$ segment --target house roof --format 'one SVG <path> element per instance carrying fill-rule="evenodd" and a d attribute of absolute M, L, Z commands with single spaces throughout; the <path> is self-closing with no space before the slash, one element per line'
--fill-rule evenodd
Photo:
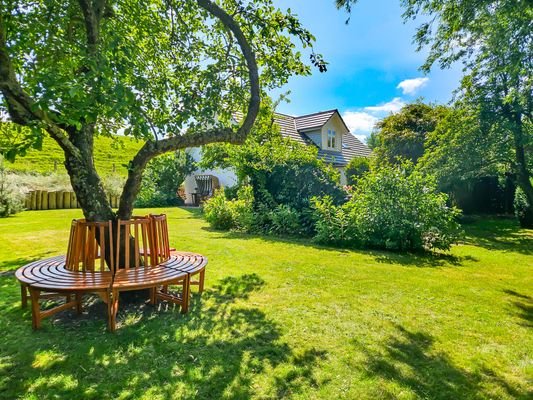
<path fill-rule="evenodd" d="M 297 117 L 294 117 L 297 131 L 303 131 L 321 128 L 335 113 L 339 112 L 335 109 L 332 110 L 324 111 Z"/>
<path fill-rule="evenodd" d="M 274 121 L 280 128 L 280 132 L 282 136 L 290 138 L 299 142 L 303 144 L 308 144 L 306 138 L 297 130 L 294 117 L 282 114 L 276 113 L 274 115 Z"/>
<path fill-rule="evenodd" d="M 318 156 L 328 162 L 338 166 L 345 166 L 353 157 L 366 157 L 370 155 L 371 151 L 367 146 L 360 141 L 350 132 L 337 109 L 324 111 L 296 117 L 279 113 L 274 113 L 274 121 L 280 128 L 280 132 L 282 136 L 290 138 L 302 144 L 319 147 L 304 133 L 313 130 L 319 129 L 323 126 L 337 113 L 342 123 L 346 129 L 342 139 L 342 151 L 318 149 Z M 236 119 L 242 118 L 242 115 L 235 114 Z"/>
<path fill-rule="evenodd" d="M 356 138 L 349 130 L 337 109 L 324 111 L 297 117 L 283 116 L 287 120 L 293 117 L 295 124 L 295 130 L 289 133 L 284 131 L 280 124 L 282 134 L 288 137 L 295 137 L 297 132 L 303 138 L 298 140 L 308 144 L 312 143 L 304 133 L 321 128 L 336 114 L 346 129 L 342 139 L 342 151 L 326 150 L 319 147 L 318 156 L 328 162 L 338 166 L 345 166 L 353 157 L 366 157 L 370 155 L 371 151 L 368 147 Z"/>

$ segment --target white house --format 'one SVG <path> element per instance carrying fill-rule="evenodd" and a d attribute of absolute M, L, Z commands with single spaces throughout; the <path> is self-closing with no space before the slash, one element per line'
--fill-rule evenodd
<path fill-rule="evenodd" d="M 274 117 L 276 123 L 279 127 L 282 135 L 309 146 L 316 146 L 318 150 L 318 156 L 339 170 L 341 177 L 341 184 L 346 185 L 345 167 L 353 157 L 368 157 L 371 152 L 368 147 L 351 134 L 337 109 L 299 116 L 292 116 L 276 113 Z M 227 187 L 235 185 L 237 181 L 235 173 L 230 169 L 218 169 L 214 170 L 198 170 L 186 178 L 185 183 L 186 204 L 194 204 L 194 194 L 197 190 L 195 175 L 211 175 L 217 178 L 220 186 Z M 200 160 L 202 151 L 198 148 L 188 150 L 196 161 Z"/>

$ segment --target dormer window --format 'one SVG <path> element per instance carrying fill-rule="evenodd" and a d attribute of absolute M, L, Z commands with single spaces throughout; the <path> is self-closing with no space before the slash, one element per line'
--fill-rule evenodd
<path fill-rule="evenodd" d="M 333 130 L 328 129 L 327 134 L 327 147 L 330 148 L 335 148 L 336 146 L 336 132 Z"/>

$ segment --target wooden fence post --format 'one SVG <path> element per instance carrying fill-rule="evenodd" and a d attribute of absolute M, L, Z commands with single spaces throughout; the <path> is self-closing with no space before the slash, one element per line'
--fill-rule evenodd
<path fill-rule="evenodd" d="M 31 191 L 30 194 L 30 209 L 32 210 L 36 210 L 36 193 L 35 191 Z"/>
<path fill-rule="evenodd" d="M 63 209 L 63 191 L 56 191 L 56 203 L 57 209 Z"/>
<path fill-rule="evenodd" d="M 77 204 L 75 192 L 70 192 L 70 208 L 76 208 L 76 202 Z"/>
<path fill-rule="evenodd" d="M 67 191 L 63 192 L 63 208 L 66 209 L 70 208 L 70 192 L 65 192 Z"/>
<path fill-rule="evenodd" d="M 49 209 L 56 209 L 56 193 L 54 192 L 48 192 L 48 205 Z"/>
<path fill-rule="evenodd" d="M 36 201 L 36 210 L 41 210 L 41 204 L 42 199 L 41 194 L 41 190 L 37 190 L 35 191 Z"/>
<path fill-rule="evenodd" d="M 48 192 L 46 191 L 42 191 L 41 194 L 41 209 L 44 210 L 48 210 Z"/>

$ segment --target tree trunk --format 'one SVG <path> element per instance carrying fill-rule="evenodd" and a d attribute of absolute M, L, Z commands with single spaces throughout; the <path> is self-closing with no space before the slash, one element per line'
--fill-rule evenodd
<path fill-rule="evenodd" d="M 533 186 L 531 182 L 524 146 L 523 122 L 521 113 L 514 113 L 512 121 L 515 126 L 514 133 L 515 159 L 516 163 L 517 183 L 524 193 L 526 197 L 528 205 L 524 211 L 524 215 L 519 220 L 521 227 L 526 228 L 533 228 Z"/>
<path fill-rule="evenodd" d="M 76 156 L 65 150 L 65 166 L 70 177 L 72 187 L 79 202 L 86 219 L 90 222 L 116 220 L 116 216 L 112 209 L 109 199 L 103 187 L 100 177 L 95 169 L 93 157 L 93 148 L 94 124 L 84 125 L 79 131 L 74 132 L 70 132 L 69 137 L 72 142 L 80 151 L 80 155 Z"/>
<path fill-rule="evenodd" d="M 533 229 L 533 186 L 531 183 L 527 169 L 519 165 L 517 168 L 517 185 L 521 188 L 525 195 L 527 200 L 528 205 L 524 211 L 523 209 L 523 215 L 519 219 L 520 224 L 522 228 L 526 228 Z M 516 148 L 517 152 L 520 150 Z M 523 146 L 522 151 L 523 153 Z"/>

